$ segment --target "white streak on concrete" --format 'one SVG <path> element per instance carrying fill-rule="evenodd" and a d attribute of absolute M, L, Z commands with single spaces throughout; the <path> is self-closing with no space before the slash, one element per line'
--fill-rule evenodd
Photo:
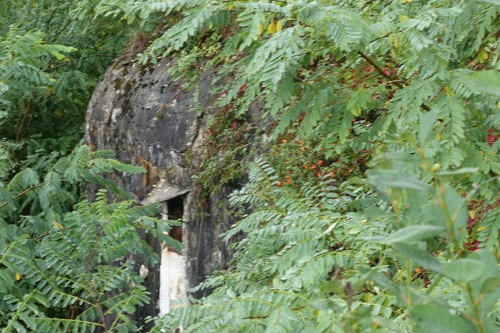
<path fill-rule="evenodd" d="M 160 270 L 160 281 L 159 304 L 160 315 L 168 313 L 173 307 L 172 301 L 176 299 L 182 299 L 186 297 L 186 267 L 184 256 L 174 251 L 171 251 L 165 246 L 162 252 Z"/>

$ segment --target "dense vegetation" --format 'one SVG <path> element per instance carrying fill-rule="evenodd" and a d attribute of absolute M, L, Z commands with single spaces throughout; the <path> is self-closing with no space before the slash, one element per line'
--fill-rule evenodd
<path fill-rule="evenodd" d="M 200 288 L 212 288 L 213 293 L 157 320 L 156 330 L 192 332 L 354 332 L 491 333 L 500 330 L 500 151 L 500 53 L 500 3 L 496 0 L 465 0 L 227 1 L 182 0 L 163 1 L 88 0 L 84 1 L 23 2 L 1 1 L 6 14 L 0 23 L 0 130 L 0 231 L 0 325 L 4 332 L 23 331 L 49 332 L 66 330 L 135 331 L 128 315 L 148 298 L 137 275 L 130 270 L 130 261 L 115 263 L 128 252 L 149 252 L 137 239 L 136 228 L 155 228 L 152 208 L 133 208 L 129 202 L 108 205 L 103 193 L 94 204 L 84 201 L 84 182 L 95 182 L 117 191 L 100 173 L 109 171 L 138 172 L 138 168 L 117 163 L 106 153 L 91 153 L 84 145 L 69 153 L 79 140 L 85 105 L 96 80 L 133 32 L 147 36 L 152 42 L 136 59 L 145 64 L 172 55 L 177 59 L 179 73 L 187 73 L 192 84 L 201 68 L 211 67 L 229 81 L 216 91 L 221 119 L 212 123 L 213 142 L 230 142 L 244 126 L 250 104 L 264 104 L 268 116 L 276 121 L 268 131 L 269 149 L 248 167 L 248 183 L 230 197 L 231 204 L 247 213 L 224 237 L 244 232 L 245 239 L 235 244 L 236 254 L 230 268 L 211 277 Z M 217 163 L 207 160 L 206 169 L 229 180 L 239 166 L 218 170 Z M 199 181 L 202 187 L 212 185 L 207 172 Z M 234 156 L 233 149 L 244 149 L 228 143 L 225 156 Z"/>
<path fill-rule="evenodd" d="M 111 152 L 91 152 L 87 146 L 81 146 L 86 106 L 97 81 L 112 61 L 122 51 L 135 27 L 104 18 L 94 18 L 93 1 L 19 1 L 1 0 L 2 16 L 0 20 L 0 332 L 41 332 L 134 331 L 136 326 L 129 316 L 138 306 L 150 300 L 142 284 L 142 278 L 132 270 L 133 263 L 125 254 L 142 253 L 154 263 L 159 258 L 139 237 L 139 230 L 151 230 L 161 236 L 164 225 L 149 217 L 157 213 L 152 207 L 134 207 L 130 201 L 108 204 L 106 192 L 100 192 L 95 203 L 86 202 L 86 184 L 92 183 L 108 189 L 116 197 L 126 195 L 103 175 L 112 172 L 142 172 L 141 168 L 122 164 L 112 158 Z"/>

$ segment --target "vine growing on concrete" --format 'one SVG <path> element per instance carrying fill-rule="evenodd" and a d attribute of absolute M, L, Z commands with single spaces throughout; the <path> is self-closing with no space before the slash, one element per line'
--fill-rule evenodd
<path fill-rule="evenodd" d="M 235 205 L 252 206 L 255 212 L 237 223 L 228 236 L 243 230 L 248 237 L 234 246 L 238 250 L 230 269 L 211 278 L 204 286 L 214 288 L 212 295 L 174 311 L 157 324 L 161 327 L 197 332 L 229 331 L 234 332 L 487 332 L 499 330 L 499 210 L 497 196 L 499 189 L 500 84 L 498 43 L 499 5 L 496 1 L 362 1 L 190 1 L 159 1 L 115 4 L 115 15 L 156 11 L 169 13 L 171 18 L 165 30 L 139 58 L 144 63 L 172 54 L 185 58 L 187 50 L 200 45 L 216 33 L 219 52 L 209 60 L 221 76 L 231 74 L 218 105 L 233 108 L 237 114 L 245 114 L 253 103 L 262 103 L 276 127 L 268 133 L 273 141 L 272 150 L 251 166 L 249 183 L 232 197 Z"/>

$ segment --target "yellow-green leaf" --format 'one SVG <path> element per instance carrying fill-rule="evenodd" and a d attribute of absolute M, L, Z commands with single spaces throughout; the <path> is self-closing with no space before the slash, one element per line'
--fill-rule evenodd
<path fill-rule="evenodd" d="M 281 20 L 280 20 L 276 22 L 276 32 L 278 32 L 282 30 L 282 24 Z"/>
<path fill-rule="evenodd" d="M 276 26 L 273 20 L 269 25 L 268 24 L 267 30 L 269 34 L 274 34 L 276 31 Z"/>

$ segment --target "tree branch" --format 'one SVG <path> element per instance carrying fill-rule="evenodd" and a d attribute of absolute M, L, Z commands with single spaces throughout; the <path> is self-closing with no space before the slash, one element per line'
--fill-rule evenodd
<path fill-rule="evenodd" d="M 40 183 L 40 184 L 34 186 L 27 189 L 26 189 L 15 196 L 11 199 L 0 204 L 0 209 L 1 209 L 13 201 L 19 198 L 25 194 L 44 185 L 44 183 Z"/>

